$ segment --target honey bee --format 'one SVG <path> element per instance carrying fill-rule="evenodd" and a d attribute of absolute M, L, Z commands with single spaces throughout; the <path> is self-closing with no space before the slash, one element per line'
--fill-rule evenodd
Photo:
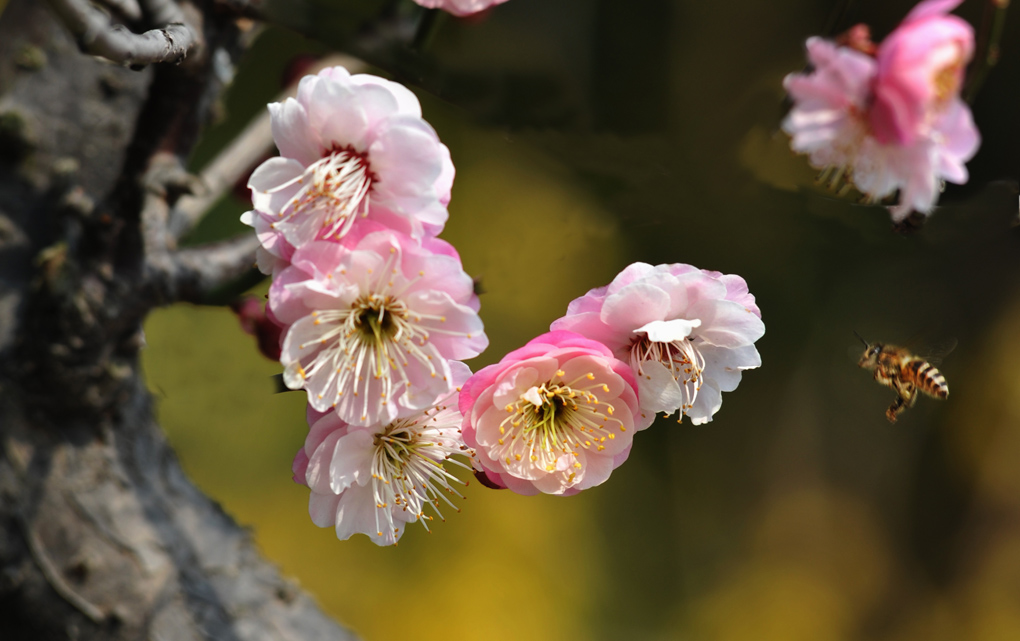
<path fill-rule="evenodd" d="M 948 386 L 944 377 L 934 365 L 924 358 L 913 354 L 904 348 L 878 342 L 869 343 L 858 334 L 854 332 L 865 345 L 865 350 L 858 363 L 860 367 L 874 372 L 874 379 L 881 384 L 896 390 L 897 396 L 886 412 L 886 416 L 890 422 L 895 423 L 899 414 L 906 409 L 913 406 L 919 392 L 937 399 L 946 399 L 949 393 Z M 955 346 L 955 341 L 942 351 L 941 355 L 947 354 Z"/>

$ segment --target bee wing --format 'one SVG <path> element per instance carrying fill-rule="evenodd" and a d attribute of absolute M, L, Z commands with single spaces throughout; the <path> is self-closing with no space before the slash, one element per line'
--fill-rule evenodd
<path fill-rule="evenodd" d="M 949 338 L 933 344 L 921 352 L 923 358 L 932 364 L 937 365 L 957 347 L 959 341 L 955 338 Z"/>

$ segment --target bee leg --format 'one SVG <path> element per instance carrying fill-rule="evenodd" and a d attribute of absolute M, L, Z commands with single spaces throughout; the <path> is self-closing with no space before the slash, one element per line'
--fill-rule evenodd
<path fill-rule="evenodd" d="M 897 420 L 898 414 L 902 412 L 905 408 L 906 400 L 901 396 L 897 396 L 886 412 L 886 416 L 890 423 L 895 423 Z"/>
<path fill-rule="evenodd" d="M 899 413 L 914 405 L 917 397 L 916 388 L 913 384 L 896 379 L 894 387 L 898 392 L 898 395 L 887 411 L 886 415 L 890 422 L 895 423 Z"/>
<path fill-rule="evenodd" d="M 880 384 L 887 387 L 894 387 L 893 379 L 888 376 L 883 372 L 882 368 L 877 368 L 874 372 L 874 380 Z"/>

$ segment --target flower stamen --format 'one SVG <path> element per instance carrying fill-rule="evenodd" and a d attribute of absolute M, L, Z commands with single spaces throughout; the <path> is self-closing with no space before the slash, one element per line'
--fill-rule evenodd
<path fill-rule="evenodd" d="M 370 169 L 366 155 L 359 153 L 349 146 L 332 151 L 323 158 L 309 166 L 301 176 L 283 184 L 268 192 L 272 194 L 297 183 L 303 186 L 279 213 L 279 220 L 273 224 L 294 244 L 302 244 L 316 238 L 339 238 L 347 234 L 357 217 L 366 215 L 369 207 L 370 193 L 375 178 Z"/>
<path fill-rule="evenodd" d="M 399 531 L 394 519 L 395 508 L 408 513 L 429 532 L 428 521 L 434 517 L 424 513 L 426 505 L 431 506 L 431 511 L 441 520 L 445 520 L 440 509 L 441 501 L 454 510 L 460 511 L 447 495 L 465 498 L 454 486 L 467 484 L 446 469 L 445 464 L 451 463 L 470 471 L 471 467 L 453 456 L 460 455 L 473 456 L 473 452 L 464 448 L 455 424 L 459 421 L 459 414 L 441 406 L 427 411 L 414 418 L 397 420 L 386 426 L 383 431 L 375 436 L 371 468 L 373 497 L 376 507 L 375 516 L 377 532 Z"/>
<path fill-rule="evenodd" d="M 502 420 L 499 427 L 501 436 L 493 456 L 510 464 L 523 460 L 534 462 L 536 467 L 547 472 L 557 471 L 561 458 L 566 455 L 576 460 L 581 450 L 592 450 L 600 452 L 605 449 L 604 443 L 614 438 L 613 429 L 625 430 L 621 420 L 608 418 L 613 412 L 613 406 L 600 400 L 592 390 L 604 391 L 606 386 L 602 383 L 586 384 L 594 377 L 590 374 L 583 375 L 570 382 L 562 382 L 563 372 L 559 370 L 560 381 L 549 381 L 539 386 L 532 387 L 518 397 L 517 401 L 506 406 L 509 415 Z M 563 463 L 568 467 L 579 471 L 583 466 L 579 461 Z"/>
<path fill-rule="evenodd" d="M 703 373 L 706 364 L 703 356 L 689 337 L 667 342 L 653 341 L 646 336 L 641 336 L 633 342 L 630 353 L 631 366 L 638 375 L 648 378 L 642 366 L 648 362 L 657 362 L 664 366 L 678 383 L 683 394 L 683 401 L 679 409 L 681 415 L 693 407 L 703 381 Z"/>

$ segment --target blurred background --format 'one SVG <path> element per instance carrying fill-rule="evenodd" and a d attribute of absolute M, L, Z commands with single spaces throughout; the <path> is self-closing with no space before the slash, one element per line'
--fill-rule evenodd
<path fill-rule="evenodd" d="M 1020 176 L 1020 7 L 1008 14 L 1001 58 L 972 105 L 984 142 L 965 187 L 949 186 L 935 215 L 914 235 L 894 233 L 886 210 L 836 199 L 813 185 L 814 173 L 778 129 L 785 108 L 782 77 L 805 67 L 803 41 L 812 34 L 833 35 L 866 21 L 878 41 L 914 6 L 910 0 L 673 0 L 513 0 L 469 20 L 431 14 L 414 51 L 373 45 L 373 24 L 421 11 L 407 0 L 401 2 L 302 0 L 283 20 L 312 39 L 279 27 L 259 31 L 223 104 L 222 120 L 209 129 L 192 162 L 197 171 L 279 92 L 299 62 L 356 43 L 359 54 L 418 93 L 427 119 L 450 148 L 458 172 L 445 237 L 459 249 L 467 272 L 483 279 L 482 314 L 492 346 L 471 367 L 485 366 L 545 330 L 573 298 L 607 282 L 629 262 L 684 263 L 744 276 L 764 313 L 763 368 L 749 371 L 708 426 L 664 420 L 637 436 L 630 459 L 603 485 L 573 497 L 521 497 L 470 483 L 460 513 L 426 531 L 410 526 L 396 548 L 378 548 L 361 535 L 343 543 L 307 518 L 307 489 L 291 482 L 290 462 L 306 434 L 303 393 L 275 393 L 279 364 L 265 360 L 228 309 L 175 306 L 149 318 L 144 364 L 162 422 L 192 478 L 252 531 L 262 550 L 364 639 L 594 639 L 986 641 L 1020 639 L 1020 257 L 1016 181 Z M 855 330 L 872 341 L 959 340 L 941 366 L 952 392 L 947 402 L 923 398 L 893 426 L 883 416 L 894 394 L 855 366 Z M 240 233 L 244 200 L 229 196 L 192 236 L 194 243 Z M 958 12 L 980 30 L 989 1 L 966 0 Z"/>

